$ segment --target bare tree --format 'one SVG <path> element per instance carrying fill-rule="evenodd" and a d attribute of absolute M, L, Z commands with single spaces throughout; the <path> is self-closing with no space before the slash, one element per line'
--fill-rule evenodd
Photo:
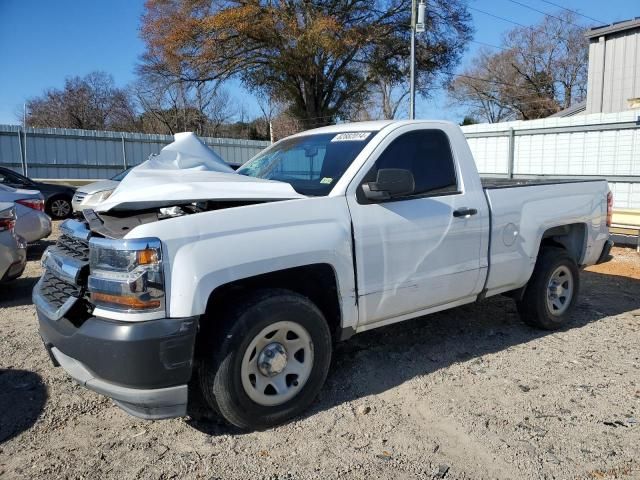
<path fill-rule="evenodd" d="M 145 71 L 140 73 L 138 80 L 131 88 L 140 106 L 141 111 L 142 127 L 145 132 L 174 134 L 180 131 L 193 131 L 200 135 L 207 136 L 218 136 L 221 126 L 230 120 L 235 112 L 231 106 L 228 94 L 222 87 L 220 82 L 191 82 L 183 80 L 176 76 L 165 76 L 152 71 Z"/>
<path fill-rule="evenodd" d="M 405 80 L 404 85 L 389 81 L 383 78 L 379 78 L 375 84 L 376 93 L 379 99 L 380 118 L 387 119 L 395 119 L 409 95 L 409 89 Z"/>
<path fill-rule="evenodd" d="M 262 119 L 266 128 L 266 135 L 272 143 L 276 140 L 275 139 L 273 128 L 273 122 L 276 117 L 284 112 L 287 108 L 285 103 L 277 99 L 269 93 L 263 92 L 256 92 L 258 106 L 262 113 Z"/>
<path fill-rule="evenodd" d="M 232 107 L 229 95 L 219 82 L 198 82 L 194 88 L 195 93 L 194 98 L 196 107 L 204 116 L 206 122 L 201 128 L 201 134 L 208 136 L 218 136 L 223 125 L 231 120 L 236 113 L 236 109 Z"/>
<path fill-rule="evenodd" d="M 102 130 L 136 130 L 138 126 L 134 102 L 127 90 L 116 87 L 112 76 L 105 73 L 96 71 L 82 77 L 67 77 L 63 89 L 47 89 L 42 96 L 32 98 L 27 101 L 27 125 L 37 127 L 72 128 Z"/>
<path fill-rule="evenodd" d="M 469 67 L 454 79 L 449 86 L 449 92 L 452 103 L 466 105 L 470 114 L 492 123 L 513 119 L 526 119 L 543 118 L 583 100 L 586 94 L 588 59 L 588 45 L 584 37 L 585 29 L 577 24 L 577 15 L 566 10 L 551 16 L 545 17 L 540 24 L 530 27 L 518 27 L 505 34 L 500 53 L 491 53 L 485 49 L 479 51 Z"/>
<path fill-rule="evenodd" d="M 500 54 L 496 55 L 482 49 L 472 61 L 472 65 L 466 69 L 462 75 L 456 77 L 449 87 L 449 96 L 452 104 L 462 104 L 466 106 L 469 116 L 483 119 L 491 123 L 495 123 L 515 119 L 517 114 L 510 104 L 510 97 L 505 90 L 510 83 L 518 81 L 507 55 Z"/>

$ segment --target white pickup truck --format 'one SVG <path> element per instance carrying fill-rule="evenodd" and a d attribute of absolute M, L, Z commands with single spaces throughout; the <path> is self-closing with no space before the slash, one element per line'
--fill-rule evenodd
<path fill-rule="evenodd" d="M 436 121 L 379 121 L 328 126 L 286 138 L 267 148 L 236 171 L 133 172 L 97 211 L 84 211 L 84 221 L 68 220 L 62 227 L 62 236 L 43 256 L 44 273 L 32 294 L 39 315 L 40 334 L 55 365 L 61 365 L 78 383 L 114 399 L 125 411 L 142 418 L 155 419 L 186 415 L 189 385 L 197 385 L 208 405 L 230 423 L 245 429 L 266 428 L 289 420 L 307 408 L 322 387 L 329 369 L 333 342 L 367 330 L 503 294 L 514 297 L 523 320 L 536 328 L 555 329 L 564 325 L 578 297 L 579 268 L 608 260 L 611 246 L 608 230 L 612 201 L 606 181 L 581 180 L 541 181 L 480 178 L 462 131 L 454 124 Z"/>

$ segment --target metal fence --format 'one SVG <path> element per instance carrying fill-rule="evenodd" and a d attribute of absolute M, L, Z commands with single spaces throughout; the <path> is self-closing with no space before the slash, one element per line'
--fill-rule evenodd
<path fill-rule="evenodd" d="M 8 167 L 34 178 L 51 179 L 89 179 L 108 178 L 128 167 L 137 165 L 144 161 L 153 153 L 157 153 L 166 145 L 173 142 L 173 136 L 163 135 L 67 129 L 45 129 L 27 128 L 26 133 L 20 126 L 0 125 L 0 166 Z M 231 165 L 240 165 L 270 144 L 270 142 L 247 140 L 200 137 L 204 142 Z"/>
<path fill-rule="evenodd" d="M 614 196 L 616 208 L 629 208 L 640 209 L 640 109 L 612 114 L 577 115 L 572 117 L 473 125 L 463 127 L 480 173 L 484 175 L 527 178 L 544 177 L 606 178 L 610 183 Z M 0 165 L 27 172 L 32 178 L 63 179 L 88 179 L 107 178 L 130 166 L 138 165 L 173 140 L 173 136 L 64 129 L 41 129 L 27 128 L 26 139 L 21 126 L 0 126 Z M 230 164 L 240 165 L 267 146 L 269 142 L 261 141 L 209 138 L 204 137 L 203 141 Z"/>
<path fill-rule="evenodd" d="M 481 175 L 523 178 L 557 177 L 566 178 L 607 178 L 614 194 L 615 207 L 640 209 L 640 109 L 612 114 L 577 115 L 572 117 L 473 125 L 462 127 Z"/>

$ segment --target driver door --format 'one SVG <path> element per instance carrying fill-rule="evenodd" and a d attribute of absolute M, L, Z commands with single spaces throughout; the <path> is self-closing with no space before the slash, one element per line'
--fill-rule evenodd
<path fill-rule="evenodd" d="M 463 303 L 479 292 L 482 287 L 480 264 L 483 226 L 488 220 L 482 210 L 465 218 L 454 212 L 482 204 L 485 198 L 477 198 L 480 193 L 465 193 L 446 132 L 437 129 L 419 130 L 410 127 L 382 144 L 383 150 L 360 182 L 355 194 L 347 196 L 353 224 L 359 301 L 359 324 L 373 324 L 439 306 L 456 302 Z M 398 168 L 410 170 L 414 177 L 415 189 L 412 194 L 383 201 L 372 202 L 365 197 L 362 187 L 363 183 L 375 181 L 377 170 L 384 168 Z"/>

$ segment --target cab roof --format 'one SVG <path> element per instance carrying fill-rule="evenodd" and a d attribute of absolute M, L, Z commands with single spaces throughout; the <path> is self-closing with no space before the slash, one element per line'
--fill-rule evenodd
<path fill-rule="evenodd" d="M 452 124 L 451 122 L 438 120 L 378 120 L 372 121 L 350 122 L 327 126 L 309 130 L 296 134 L 295 136 L 314 134 L 337 133 L 360 131 L 373 131 L 377 132 L 389 126 L 399 127 L 404 125 L 415 124 L 441 125 L 446 124 Z"/>

